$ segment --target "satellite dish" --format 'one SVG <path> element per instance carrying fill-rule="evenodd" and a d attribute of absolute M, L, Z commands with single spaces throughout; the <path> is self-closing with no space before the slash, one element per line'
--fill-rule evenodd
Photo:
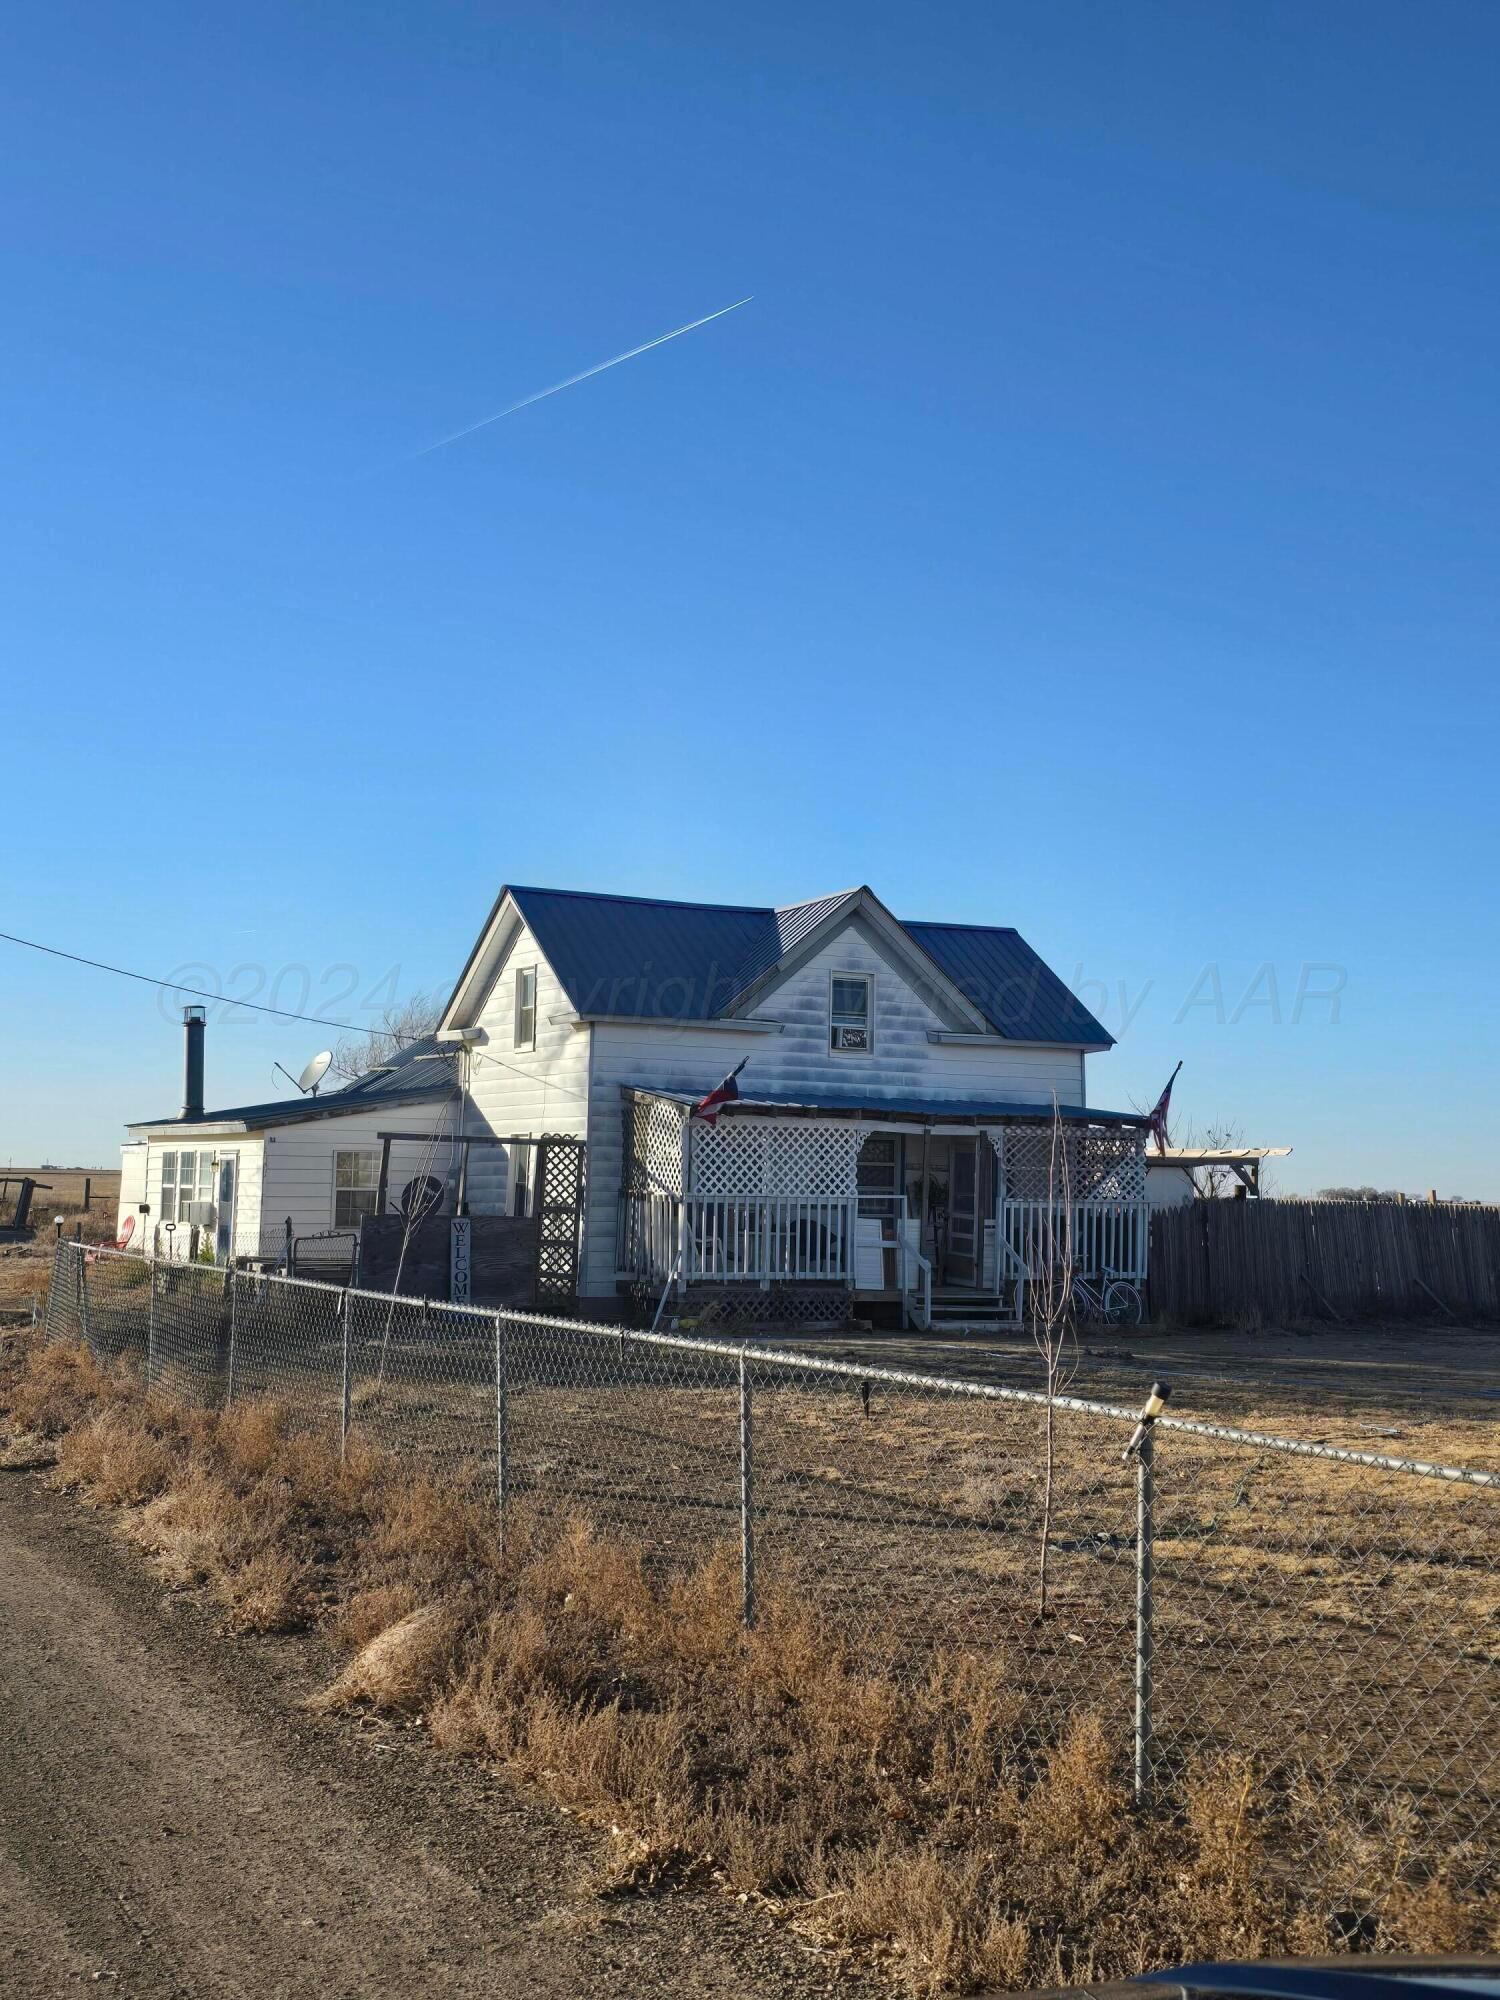
<path fill-rule="evenodd" d="M 298 1089 L 316 1094 L 318 1085 L 332 1064 L 333 1058 L 332 1050 L 324 1050 L 314 1055 L 303 1068 L 297 1080 Z"/>
<path fill-rule="evenodd" d="M 436 1210 L 442 1201 L 444 1192 L 443 1183 L 433 1175 L 423 1174 L 414 1177 L 403 1189 L 399 1199 L 400 1212 L 412 1223 L 419 1223 Z"/>

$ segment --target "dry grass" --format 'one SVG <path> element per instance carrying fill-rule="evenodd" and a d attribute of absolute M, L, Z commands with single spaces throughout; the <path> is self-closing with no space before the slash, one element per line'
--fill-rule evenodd
<path fill-rule="evenodd" d="M 1190 1958 L 1341 1948 L 1476 1950 L 1500 1943 L 1493 1858 L 1460 1850 L 1418 1869 L 1400 1816 L 1358 1815 L 1310 1774 L 1230 1760 L 1196 1770 L 1170 1812 L 1137 1813 L 1121 1782 L 1114 1741 L 1086 1714 L 1046 1753 L 1025 1741 L 1020 1698 L 1003 1657 L 948 1650 L 917 1678 L 869 1646 L 857 1652 L 820 1620 L 808 1597 L 766 1584 L 756 1629 L 741 1629 L 737 1552 L 724 1550 L 669 1582 L 650 1574 L 641 1554 L 587 1528 L 511 1515 L 502 1554 L 491 1503 L 371 1451 L 338 1452 L 296 1431 L 286 1409 L 263 1401 L 215 1417 L 144 1394 L 73 1347 L 31 1348 L 4 1398 L 17 1431 L 58 1444 L 57 1478 L 110 1507 L 175 1582 L 208 1590 L 237 1626 L 261 1631 L 317 1623 L 348 1657 L 317 1705 L 421 1716 L 444 1751 L 496 1760 L 610 1834 L 604 1885 L 621 1890 L 690 1875 L 768 1899 L 787 1921 L 869 1955 L 914 1992 L 1100 1980 Z"/>

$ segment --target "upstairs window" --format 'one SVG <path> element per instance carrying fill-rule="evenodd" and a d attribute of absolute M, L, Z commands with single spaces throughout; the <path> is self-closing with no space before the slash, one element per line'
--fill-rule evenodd
<path fill-rule="evenodd" d="M 536 1041 L 536 967 L 516 969 L 515 980 L 514 1046 L 517 1049 L 534 1049 Z"/>
<path fill-rule="evenodd" d="M 870 974 L 835 974 L 831 978 L 830 1047 L 833 1052 L 867 1054 L 873 1050 L 873 980 Z"/>
<path fill-rule="evenodd" d="M 376 1214 L 380 1153 L 375 1149 L 335 1150 L 334 1159 L 334 1203 L 333 1224 L 336 1229 L 358 1229 L 361 1216 Z"/>

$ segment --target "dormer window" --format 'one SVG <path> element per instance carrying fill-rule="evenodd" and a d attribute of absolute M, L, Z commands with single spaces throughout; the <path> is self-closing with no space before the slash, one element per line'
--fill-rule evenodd
<path fill-rule="evenodd" d="M 833 1052 L 867 1054 L 873 1050 L 873 976 L 868 974 L 836 973 L 831 977 L 830 1047 Z"/>

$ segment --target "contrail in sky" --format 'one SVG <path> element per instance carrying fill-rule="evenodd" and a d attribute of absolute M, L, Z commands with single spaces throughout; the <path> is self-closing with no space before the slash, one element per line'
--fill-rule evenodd
<path fill-rule="evenodd" d="M 654 338 L 575 374 L 558 383 L 522 398 L 503 409 L 410 454 L 412 460 L 434 453 L 525 408 L 706 324 L 750 302 L 752 294 L 741 300 Z"/>

